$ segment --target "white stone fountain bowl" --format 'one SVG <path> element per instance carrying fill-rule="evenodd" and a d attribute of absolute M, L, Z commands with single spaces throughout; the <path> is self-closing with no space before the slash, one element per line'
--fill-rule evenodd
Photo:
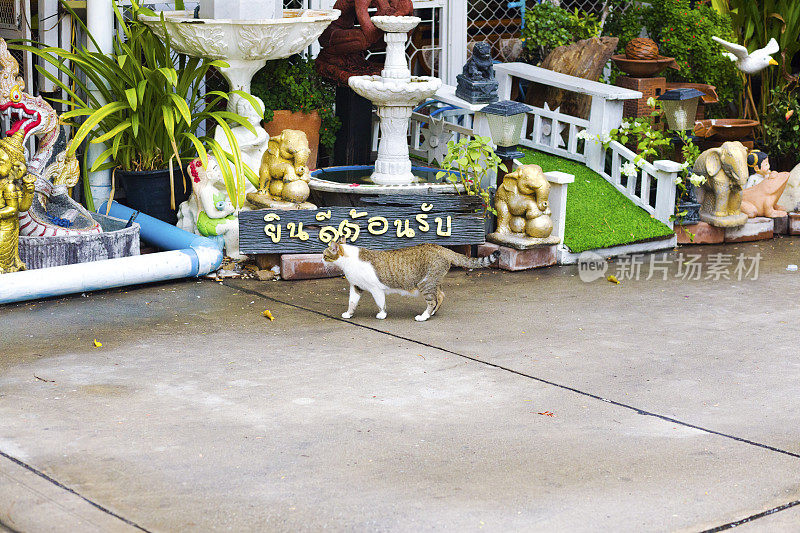
<path fill-rule="evenodd" d="M 387 33 L 407 33 L 412 30 L 421 22 L 421 18 L 412 16 L 373 16 L 371 19 L 375 26 Z"/>
<path fill-rule="evenodd" d="M 413 107 L 434 94 L 441 87 L 442 81 L 438 78 L 426 76 L 412 76 L 407 80 L 397 79 L 398 80 L 383 78 L 377 74 L 372 76 L 351 76 L 348 81 L 351 88 L 358 94 L 371 101 L 377 106 L 398 106 Z"/>
<path fill-rule="evenodd" d="M 165 28 L 170 37 L 172 46 L 176 51 L 195 57 L 226 60 L 243 60 L 247 61 L 285 58 L 302 51 L 312 44 L 330 23 L 339 17 L 340 10 L 283 10 L 284 17 L 279 19 L 243 20 L 209 19 L 194 19 L 191 11 L 162 11 L 165 20 L 162 26 L 160 16 L 140 16 L 140 20 L 150 27 L 161 39 L 165 39 Z"/>

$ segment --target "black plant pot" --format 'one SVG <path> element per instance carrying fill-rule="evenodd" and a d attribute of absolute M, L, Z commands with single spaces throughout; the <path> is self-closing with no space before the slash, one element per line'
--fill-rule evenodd
<path fill-rule="evenodd" d="M 681 200 L 676 204 L 676 212 L 681 213 L 685 212 L 685 215 L 677 217 L 674 224 L 683 226 L 695 224 L 700 222 L 700 217 L 699 213 L 701 204 L 697 202 L 697 199 L 695 187 L 691 183 L 687 183 L 687 189 L 685 194 Z"/>
<path fill-rule="evenodd" d="M 131 208 L 173 225 L 177 223 L 177 211 L 172 209 L 170 203 L 170 174 L 168 169 L 138 172 L 117 171 L 116 175 L 125 190 L 126 199 L 123 203 Z M 191 192 L 191 184 L 181 171 L 178 165 L 174 165 L 173 170 L 175 201 L 176 208 L 184 201 L 188 199 Z"/>
<path fill-rule="evenodd" d="M 677 203 L 676 210 L 678 212 L 685 212 L 686 214 L 682 216 L 676 217 L 675 224 L 683 226 L 695 224 L 700 222 L 700 210 L 701 204 L 697 202 L 684 201 Z"/>

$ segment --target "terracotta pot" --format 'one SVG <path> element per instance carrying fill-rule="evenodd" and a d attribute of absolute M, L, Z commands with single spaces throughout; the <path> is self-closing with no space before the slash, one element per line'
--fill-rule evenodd
<path fill-rule="evenodd" d="M 674 58 L 658 56 L 658 59 L 649 60 L 637 59 L 628 59 L 622 54 L 612 55 L 612 59 L 622 71 L 632 77 L 641 78 L 653 77 L 667 68 L 678 68 Z"/>
<path fill-rule="evenodd" d="M 316 169 L 319 143 L 319 135 L 321 124 L 321 118 L 319 114 L 316 110 L 310 113 L 294 112 L 283 110 L 275 110 L 273 120 L 268 123 L 262 122 L 263 127 L 271 137 L 279 135 L 283 130 L 287 129 L 300 130 L 306 133 L 311 151 L 311 155 L 309 157 L 308 166 L 311 170 Z"/>

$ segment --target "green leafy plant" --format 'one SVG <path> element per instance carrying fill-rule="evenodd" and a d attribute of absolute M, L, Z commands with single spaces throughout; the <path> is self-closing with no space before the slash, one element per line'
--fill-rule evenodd
<path fill-rule="evenodd" d="M 37 64 L 37 70 L 69 95 L 69 100 L 51 99 L 72 109 L 60 116 L 65 120 L 85 118 L 73 137 L 69 150 L 74 153 L 85 139 L 92 143 L 109 143 L 110 147 L 93 163 L 91 171 L 118 168 L 128 171 L 147 171 L 167 168 L 171 161 L 184 162 L 199 156 L 206 167 L 208 148 L 219 162 L 230 161 L 234 165 L 220 164 L 229 196 L 236 207 L 244 204 L 244 177 L 258 183 L 256 174 L 242 165 L 237 144 L 228 122 L 239 124 L 254 132 L 254 128 L 240 116 L 217 108 L 219 103 L 228 99 L 232 93 L 202 91 L 204 79 L 209 69 L 227 66 L 225 62 L 181 57 L 182 68 L 176 70 L 174 53 L 168 37 L 164 42 L 137 18 L 141 14 L 154 15 L 152 11 L 141 6 L 137 0 L 131 0 L 130 20 L 123 16 L 116 4 L 112 3 L 119 30 L 115 35 L 111 54 L 95 52 L 80 46 L 71 51 L 56 47 L 16 45 L 12 47 L 31 52 L 57 68 L 70 81 L 66 83 Z M 205 120 L 208 130 L 211 123 L 222 126 L 233 152 L 228 153 L 210 136 L 196 137 L 196 131 Z M 88 180 L 84 178 L 84 188 L 88 207 L 94 208 Z M 74 16 L 96 47 L 97 43 L 77 16 Z M 255 106 L 255 99 L 240 91 L 233 91 L 251 101 Z M 66 60 L 75 66 L 74 72 L 64 66 Z M 88 83 L 97 88 L 97 93 L 89 90 Z M 84 157 L 83 171 L 88 171 Z"/>
<path fill-rule="evenodd" d="M 578 40 L 590 38 L 600 34 L 600 22 L 594 14 L 580 12 L 577 8 L 572 12 L 548 2 L 542 2 L 529 7 L 525 13 L 525 26 L 522 31 L 522 36 L 528 60 L 532 63 L 539 63 L 550 51 L 559 46 L 566 45 Z"/>
<path fill-rule="evenodd" d="M 780 45 L 780 55 L 775 57 L 779 64 L 778 69 L 766 68 L 761 74 L 762 82 L 761 86 L 760 113 L 766 113 L 770 100 L 771 92 L 780 85 L 782 75 L 788 75 L 791 71 L 792 60 L 800 50 L 800 3 L 796 0 L 713 0 L 714 7 L 721 13 L 731 18 L 735 34 L 734 41 L 746 47 L 750 52 L 764 47 L 773 37 Z"/>
<path fill-rule="evenodd" d="M 649 4 L 636 3 L 624 10 L 615 5 L 604 25 L 604 34 L 619 37 L 618 52 L 624 54 L 624 49 L 631 39 L 638 37 L 642 26 L 659 47 L 660 55 L 675 58 L 681 70 L 668 69 L 663 75 L 670 81 L 700 83 L 705 83 L 715 86 L 721 103 L 737 102 L 742 91 L 743 81 L 733 62 L 721 54 L 719 45 L 712 40 L 713 35 L 729 41 L 735 40 L 730 16 L 718 13 L 709 5 L 697 2 L 691 8 L 690 0 L 663 0 Z M 725 114 L 725 107 L 707 108 L 707 113 L 712 116 Z M 621 0 L 612 0 L 620 5 Z"/>
<path fill-rule="evenodd" d="M 772 90 L 766 113 L 762 118 L 765 150 L 770 154 L 770 159 L 777 168 L 788 170 L 800 162 L 800 152 L 798 148 L 800 144 L 800 101 L 796 83 L 782 87 L 777 87 Z"/>
<path fill-rule="evenodd" d="M 335 87 L 331 83 L 317 75 L 313 60 L 298 54 L 289 58 L 271 61 L 253 77 L 251 92 L 265 102 L 265 121 L 272 121 L 275 110 L 285 110 L 309 113 L 316 110 L 321 116 L 320 144 L 330 153 L 336 140 L 336 134 L 342 124 L 333 111 L 335 100 Z"/>
<path fill-rule="evenodd" d="M 472 138 L 464 137 L 457 141 L 448 141 L 448 151 L 442 163 L 442 169 L 455 172 L 437 172 L 437 179 L 443 178 L 450 183 L 463 185 L 466 194 L 481 196 L 485 209 L 492 213 L 497 214 L 491 202 L 492 194 L 489 189 L 483 187 L 482 183 L 490 173 L 494 173 L 500 170 L 507 172 L 507 168 L 495 153 L 492 147 L 491 139 L 487 137 L 476 136 Z"/>

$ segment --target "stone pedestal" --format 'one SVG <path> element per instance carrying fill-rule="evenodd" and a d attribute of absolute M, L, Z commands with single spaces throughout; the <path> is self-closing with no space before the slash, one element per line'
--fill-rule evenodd
<path fill-rule="evenodd" d="M 499 82 L 495 80 L 481 80 L 477 81 L 471 80 L 462 74 L 457 75 L 457 87 L 455 93 L 456 96 L 472 104 L 492 103 L 498 100 L 498 90 Z"/>
<path fill-rule="evenodd" d="M 747 215 L 743 213 L 721 217 L 700 211 L 700 217 L 701 221 L 705 222 L 718 227 L 729 229 L 734 229 L 745 225 L 748 221 Z"/>
<path fill-rule="evenodd" d="M 257 192 L 247 193 L 246 197 L 247 201 L 259 209 L 281 209 L 285 210 L 304 209 L 316 209 L 318 206 L 306 201 L 300 203 L 296 203 L 275 199 L 271 195 Z"/>
<path fill-rule="evenodd" d="M 636 78 L 628 76 L 623 76 L 617 79 L 616 85 L 629 89 L 641 92 L 643 96 L 637 100 L 625 100 L 623 106 L 623 116 L 634 118 L 649 116 L 653 109 L 645 103 L 650 97 L 657 98 L 665 92 L 667 83 L 665 77 L 640 78 Z"/>
<path fill-rule="evenodd" d="M 376 113 L 380 119 L 381 140 L 379 146 L 377 159 L 375 163 L 375 170 L 371 177 L 374 183 L 386 185 L 411 183 L 415 180 L 411 170 L 411 164 L 407 139 L 408 127 L 413 108 L 409 106 L 379 106 Z"/>
<path fill-rule="evenodd" d="M 772 219 L 764 217 L 756 217 L 748 220 L 745 224 L 741 226 L 724 228 L 725 234 L 725 242 L 748 242 L 769 239 L 773 238 L 774 224 Z"/>
<path fill-rule="evenodd" d="M 502 234 L 495 232 L 487 235 L 487 240 L 492 243 L 524 251 L 538 247 L 542 245 L 555 244 L 559 244 L 561 240 L 560 237 L 552 235 L 545 238 L 534 238 L 521 234 L 511 233 L 513 234 Z"/>
<path fill-rule="evenodd" d="M 494 244 L 485 244 L 478 247 L 478 256 L 481 257 L 487 256 L 496 251 L 500 251 L 500 257 L 494 268 L 498 268 L 509 271 L 518 271 L 555 265 L 557 261 L 557 245 L 541 245 L 525 250 L 519 250 L 505 246 L 501 246 Z"/>

